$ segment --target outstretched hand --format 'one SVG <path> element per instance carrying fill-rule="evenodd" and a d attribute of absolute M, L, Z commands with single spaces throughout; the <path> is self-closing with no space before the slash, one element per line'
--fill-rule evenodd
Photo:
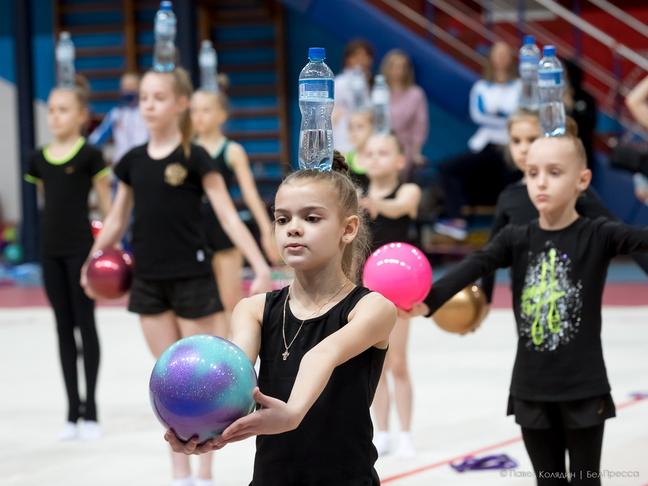
<path fill-rule="evenodd" d="M 198 442 L 198 438 L 194 437 L 185 442 L 178 438 L 174 431 L 170 429 L 165 434 L 164 438 L 170 445 L 174 452 L 188 454 L 202 454 L 222 448 L 225 444 L 220 441 L 220 438 L 214 439 L 210 439 L 200 444 Z"/>
<path fill-rule="evenodd" d="M 253 394 L 254 399 L 262 408 L 236 421 L 227 428 L 219 439 L 223 446 L 228 443 L 240 441 L 252 436 L 259 435 L 270 435 L 277 434 L 293 430 L 299 425 L 300 420 L 295 412 L 291 410 L 287 403 L 281 400 L 265 395 L 256 387 Z"/>

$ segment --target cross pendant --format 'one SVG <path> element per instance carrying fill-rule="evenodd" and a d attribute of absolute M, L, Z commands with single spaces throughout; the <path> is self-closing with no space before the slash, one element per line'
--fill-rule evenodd
<path fill-rule="evenodd" d="M 287 350 L 283 353 L 282 354 L 283 360 L 286 361 L 289 355 L 289 351 Z"/>

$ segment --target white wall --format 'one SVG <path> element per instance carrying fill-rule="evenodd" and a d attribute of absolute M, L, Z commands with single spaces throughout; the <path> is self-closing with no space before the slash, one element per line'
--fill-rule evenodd
<path fill-rule="evenodd" d="M 0 78 L 0 203 L 2 207 L 4 218 L 8 221 L 17 222 L 21 219 L 20 186 L 22 174 L 20 174 L 18 145 L 16 95 L 16 89 L 14 84 Z M 47 130 L 46 120 L 47 108 L 44 102 L 36 101 L 34 105 L 35 110 L 36 138 L 38 146 L 48 142 L 50 137 Z"/>

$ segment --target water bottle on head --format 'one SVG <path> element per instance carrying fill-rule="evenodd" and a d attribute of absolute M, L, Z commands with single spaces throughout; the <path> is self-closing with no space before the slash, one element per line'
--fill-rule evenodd
<path fill-rule="evenodd" d="M 57 68 L 57 86 L 70 88 L 75 86 L 75 68 L 74 64 L 75 60 L 75 48 L 70 36 L 70 33 L 66 31 L 61 31 L 56 47 L 55 53 Z"/>
<path fill-rule="evenodd" d="M 333 110 L 334 98 L 333 86 L 334 81 L 331 69 L 324 63 L 325 57 L 325 48 L 311 47 L 308 53 L 309 61 L 299 74 L 299 104 L 302 117 L 300 133 L 299 154 L 299 169 L 311 169 L 323 171 L 331 170 L 333 158 L 333 140 L 331 115 Z"/>
<path fill-rule="evenodd" d="M 535 43 L 535 38 L 531 35 L 526 35 L 523 40 L 523 44 L 519 52 L 519 74 L 522 84 L 522 91 L 520 101 L 520 107 L 531 110 L 538 110 L 538 73 L 540 57 L 540 51 L 538 47 Z"/>
<path fill-rule="evenodd" d="M 382 134 L 387 134 L 391 132 L 390 115 L 390 95 L 388 86 L 383 75 L 376 75 L 375 81 L 371 96 L 372 100 L 374 120 L 374 132 Z"/>
<path fill-rule="evenodd" d="M 214 92 L 218 92 L 217 71 L 217 55 L 215 49 L 214 49 L 210 40 L 203 40 L 202 43 L 199 55 L 199 62 L 201 81 L 201 89 L 207 91 Z"/>
<path fill-rule="evenodd" d="M 564 135 L 566 131 L 565 128 L 566 119 L 563 98 L 564 89 L 563 72 L 562 66 L 556 55 L 556 51 L 554 46 L 548 45 L 544 47 L 543 58 L 540 60 L 538 72 L 539 114 L 541 126 L 545 136 L 557 136 Z"/>
<path fill-rule="evenodd" d="M 176 26 L 176 18 L 172 8 L 172 2 L 165 0 L 160 3 L 160 7 L 155 16 L 154 28 L 155 40 L 153 66 L 154 71 L 159 72 L 171 72 L 175 68 L 176 62 L 176 50 L 175 46 Z"/>

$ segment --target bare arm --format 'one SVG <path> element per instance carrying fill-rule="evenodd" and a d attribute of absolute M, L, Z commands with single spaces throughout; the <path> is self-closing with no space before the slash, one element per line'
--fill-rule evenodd
<path fill-rule="evenodd" d="M 99 207 L 104 218 L 109 214 L 111 206 L 111 195 L 110 178 L 108 174 L 105 174 L 93 180 L 93 187 L 97 195 Z"/>
<path fill-rule="evenodd" d="M 625 104 L 636 120 L 648 130 L 648 77 L 646 77 L 633 88 L 627 96 L 625 100 Z"/>
<path fill-rule="evenodd" d="M 326 338 L 309 351 L 302 359 L 288 403 L 262 394 L 259 390 L 255 390 L 255 398 L 264 408 L 237 421 L 225 430 L 219 444 L 221 446 L 227 443 L 241 440 L 254 435 L 262 435 L 277 434 L 292 430 L 298 427 L 304 417 L 323 391 L 336 367 L 374 346 L 385 349 L 388 343 L 389 337 L 396 320 L 396 308 L 382 296 L 373 293 L 364 297 L 349 315 L 349 322 L 343 327 Z"/>
<path fill-rule="evenodd" d="M 255 363 L 258 357 L 261 343 L 261 328 L 266 295 L 264 294 L 258 294 L 256 295 L 242 299 L 235 307 L 232 313 L 231 322 L 231 332 L 229 339 L 244 351 L 252 363 Z"/>
<path fill-rule="evenodd" d="M 90 254 L 91 255 L 97 251 L 114 246 L 123 236 L 127 228 L 133 204 L 133 195 L 132 188 L 123 182 L 119 182 L 115 199 L 103 223 L 103 227 L 96 239 L 92 247 Z"/>
<path fill-rule="evenodd" d="M 252 293 L 257 293 L 269 290 L 271 286 L 270 275 L 270 270 L 252 236 L 247 228 L 240 219 L 221 175 L 216 172 L 209 172 L 203 178 L 203 186 L 215 213 L 221 225 L 228 236 L 242 252 L 254 270 L 256 277 L 252 287 Z"/>
<path fill-rule="evenodd" d="M 253 175 L 250 169 L 249 162 L 246 152 L 239 144 L 231 143 L 228 147 L 228 159 L 234 171 L 240 187 L 245 204 L 250 209 L 259 229 L 261 238 L 262 245 L 267 256 L 272 263 L 277 264 L 281 261 L 279 253 L 274 240 L 272 229 L 272 225 L 265 205 L 258 192 Z"/>
<path fill-rule="evenodd" d="M 375 208 L 377 213 L 389 218 L 396 218 L 407 215 L 413 218 L 416 217 L 419 203 L 421 198 L 421 189 L 415 184 L 405 184 L 401 186 L 394 199 L 389 199 L 371 200 Z"/>

